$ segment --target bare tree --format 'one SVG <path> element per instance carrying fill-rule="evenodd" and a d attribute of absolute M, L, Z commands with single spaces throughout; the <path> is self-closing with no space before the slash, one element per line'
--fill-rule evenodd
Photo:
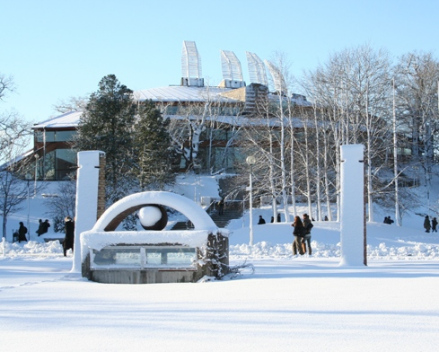
<path fill-rule="evenodd" d="M 29 189 L 28 184 L 20 177 L 29 172 L 28 167 L 29 164 L 22 156 L 27 145 L 27 137 L 29 134 L 29 128 L 28 124 L 20 119 L 14 114 L 5 114 L 0 116 L 0 203 L 0 214 L 2 217 L 2 236 L 6 238 L 6 228 L 8 215 L 12 212 L 16 212 L 20 209 L 19 205 L 25 200 L 28 195 Z"/>
<path fill-rule="evenodd" d="M 60 181 L 58 188 L 58 193 L 52 197 L 47 198 L 46 202 L 48 210 L 47 214 L 53 218 L 53 226 L 55 232 L 62 232 L 64 229 L 64 219 L 67 215 L 73 219 L 75 215 L 76 187 L 76 181 L 72 178 L 68 181 Z"/>
<path fill-rule="evenodd" d="M 0 100 L 4 100 L 5 95 L 6 97 L 7 92 L 11 92 L 15 89 L 13 80 L 11 76 L 7 76 L 3 74 L 0 73 Z"/>
<path fill-rule="evenodd" d="M 376 192 L 374 180 L 377 172 L 381 166 L 387 148 L 385 141 L 388 135 L 390 125 L 389 120 L 391 108 L 389 71 L 390 65 L 386 51 L 375 51 L 366 45 L 353 49 L 345 50 L 332 56 L 324 67 L 320 67 L 316 72 L 308 74 L 305 87 L 311 95 L 311 99 L 325 107 L 322 118 L 329 121 L 332 127 L 333 145 L 336 152 L 341 144 L 360 143 L 365 144 L 366 153 L 365 158 L 366 167 L 368 207 L 369 221 L 373 221 L 373 197 Z M 335 158 L 339 161 L 339 153 Z M 338 175 L 339 167 L 335 167 Z"/>
<path fill-rule="evenodd" d="M 410 135 L 408 140 L 412 140 L 411 151 L 413 166 L 423 168 L 427 193 L 428 203 L 430 203 L 430 194 L 432 167 L 434 160 L 435 151 L 438 147 L 435 141 L 439 133 L 438 91 L 439 71 L 439 62 L 435 59 L 431 53 L 410 53 L 401 57 L 395 68 L 396 94 L 396 113 L 398 120 L 404 122 L 405 130 L 410 131 Z"/>
<path fill-rule="evenodd" d="M 56 112 L 62 113 L 63 114 L 72 111 L 84 111 L 86 107 L 88 102 L 88 98 L 86 97 L 71 97 L 66 100 L 59 101 L 58 103 L 53 106 Z"/>

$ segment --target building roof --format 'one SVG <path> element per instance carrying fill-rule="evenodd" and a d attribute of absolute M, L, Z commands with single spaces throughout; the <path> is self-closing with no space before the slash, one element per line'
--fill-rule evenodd
<path fill-rule="evenodd" d="M 71 111 L 55 117 L 49 119 L 40 123 L 33 125 L 32 129 L 56 129 L 77 127 L 82 113 L 81 111 Z"/>
<path fill-rule="evenodd" d="M 225 88 L 213 86 L 205 86 L 201 87 L 189 86 L 167 86 L 169 87 L 154 88 L 141 90 L 133 92 L 134 100 L 140 102 L 150 100 L 157 103 L 161 102 L 176 103 L 192 102 L 193 103 L 211 101 L 226 103 L 237 103 L 245 99 L 245 92 L 241 89 Z M 71 111 L 34 125 L 32 128 L 37 130 L 46 129 L 51 129 L 76 128 L 79 124 L 82 111 Z M 303 106 L 311 106 L 304 96 L 294 94 L 290 99 L 297 104 Z M 236 118 L 228 116 L 224 117 L 227 121 L 237 123 Z M 278 95 L 270 95 L 273 100 L 279 99 Z M 179 119 L 179 117 L 166 115 L 166 117 L 170 117 L 174 119 Z M 214 119 L 218 120 L 218 116 Z"/>
<path fill-rule="evenodd" d="M 155 102 L 174 102 L 178 103 L 187 102 L 204 102 L 207 100 L 211 100 L 225 102 L 235 102 L 236 100 L 221 95 L 234 89 L 230 88 L 222 88 L 214 86 L 205 86 L 201 87 L 191 86 L 168 86 L 165 87 L 146 89 L 134 92 L 134 99 L 137 101 L 144 101 L 151 100 Z"/>

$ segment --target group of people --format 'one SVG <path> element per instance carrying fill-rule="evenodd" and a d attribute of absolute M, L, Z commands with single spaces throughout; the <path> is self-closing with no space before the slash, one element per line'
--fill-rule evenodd
<path fill-rule="evenodd" d="M 14 234 L 14 238 L 15 236 L 20 244 L 23 241 L 28 241 L 26 235 L 28 231 L 27 227 L 22 223 L 24 222 L 19 222 L 19 229 Z M 43 235 L 41 234 L 47 233 L 48 229 L 50 226 L 49 220 L 47 218 L 43 223 L 42 219 L 39 219 L 39 226 L 36 232 L 38 236 Z"/>
<path fill-rule="evenodd" d="M 395 221 L 393 220 L 392 220 L 390 216 L 386 216 L 384 219 L 383 223 L 391 225 L 389 224 L 391 224 Z"/>
<path fill-rule="evenodd" d="M 46 219 L 43 223 L 42 219 L 39 219 L 39 226 L 36 232 L 38 236 L 42 236 L 41 235 L 48 232 L 48 228 L 51 226 L 48 219 Z"/>
<path fill-rule="evenodd" d="M 294 216 L 294 221 L 292 225 L 294 228 L 293 234 L 294 236 L 293 246 L 292 244 L 293 255 L 295 256 L 299 253 L 301 255 L 306 254 L 308 249 L 309 256 L 312 254 L 311 241 L 311 230 L 313 226 L 309 214 L 304 213 L 302 219 L 298 216 Z"/>
<path fill-rule="evenodd" d="M 74 227 L 75 227 L 73 219 L 68 216 L 64 219 L 65 227 L 65 237 L 62 245 L 63 249 L 64 256 L 68 255 L 67 254 L 67 250 L 71 249 L 73 252 L 74 242 Z M 19 222 L 19 227 L 18 232 L 14 233 L 14 237 L 17 237 L 19 243 L 23 241 L 27 241 L 26 235 L 28 232 L 27 226 L 24 226 L 23 222 Z M 42 221 L 42 219 L 39 219 L 39 226 L 36 232 L 39 236 L 47 232 L 50 225 L 49 220 Z"/>
<path fill-rule="evenodd" d="M 311 241 L 311 230 L 313 226 L 309 215 L 304 213 L 302 219 L 298 216 L 294 216 L 294 222 L 290 225 L 294 227 L 293 236 L 294 234 L 294 239 L 292 247 L 293 253 L 296 257 L 297 254 L 303 255 L 307 253 L 307 251 L 310 256 L 312 254 Z M 266 223 L 264 218 L 259 214 L 258 226 Z M 278 214 L 277 221 L 280 222 L 280 214 Z M 274 216 L 271 219 L 272 224 L 274 221 Z"/>
<path fill-rule="evenodd" d="M 424 226 L 425 232 L 429 233 L 431 229 L 432 232 L 437 232 L 437 228 L 438 222 L 436 217 L 433 218 L 431 222 L 429 216 L 427 215 L 424 220 Z"/>

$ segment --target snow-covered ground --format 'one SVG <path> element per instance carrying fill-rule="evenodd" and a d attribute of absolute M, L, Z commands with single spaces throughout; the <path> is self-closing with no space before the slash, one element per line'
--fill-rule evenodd
<path fill-rule="evenodd" d="M 439 344 L 439 302 L 437 295 L 439 284 L 439 233 L 424 233 L 422 215 L 406 214 L 402 227 L 380 223 L 383 217 L 392 213 L 377 213 L 378 222 L 367 224 L 368 267 L 340 267 L 340 225 L 336 222 L 315 222 L 312 234 L 313 256 L 293 257 L 291 252 L 292 230 L 290 223 L 254 225 L 254 246 L 249 245 L 248 214 L 230 224 L 230 265 L 253 264 L 254 272 L 247 267 L 237 278 L 191 284 L 112 285 L 90 282 L 71 272 L 72 256 L 63 257 L 59 242 L 46 243 L 35 235 L 37 218 L 45 218 L 43 198 L 37 197 L 31 201 L 30 214 L 32 242 L 18 244 L 4 243 L 4 254 L 0 248 L 0 351 L 130 351 L 147 349 L 153 351 L 363 351 L 436 351 Z M 215 196 L 215 189 L 199 178 L 195 183 L 187 179 L 189 187 L 177 192 L 195 199 L 201 196 Z M 271 216 L 270 208 L 254 210 L 254 220 L 261 214 L 267 221 Z M 10 223 L 27 220 L 26 208 L 23 213 L 11 216 Z M 305 208 L 299 208 L 299 214 L 305 213 Z M 53 232 L 45 237 L 57 237 Z"/>

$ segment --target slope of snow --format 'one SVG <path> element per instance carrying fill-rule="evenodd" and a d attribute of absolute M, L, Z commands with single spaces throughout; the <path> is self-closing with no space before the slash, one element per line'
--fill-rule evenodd
<path fill-rule="evenodd" d="M 21 244 L 4 242 L 0 245 L 0 337 L 2 351 L 114 351 L 150 350 L 155 351 L 370 351 L 436 351 L 439 343 L 439 301 L 435 294 L 439 285 L 439 234 L 423 232 L 423 212 L 405 214 L 403 227 L 374 222 L 367 225 L 368 267 L 340 267 L 340 224 L 336 222 L 314 222 L 312 237 L 313 256 L 293 257 L 291 252 L 292 228 L 290 223 L 254 225 L 254 246 L 249 246 L 248 213 L 228 226 L 231 266 L 250 265 L 242 269 L 240 275 L 219 281 L 208 281 L 192 284 L 112 285 L 91 282 L 70 271 L 72 267 L 72 252 L 64 258 L 58 241 L 45 242 L 32 231 L 32 241 Z M 32 200 L 30 217 L 33 225 L 43 215 L 44 201 L 37 197 Z M 261 214 L 266 220 L 272 216 L 269 208 L 254 209 L 254 220 Z M 192 185 L 189 195 L 203 195 L 203 188 Z M 26 214 L 14 214 L 11 222 L 26 219 Z M 379 219 L 389 215 L 388 210 L 375 215 Z M 216 190 L 206 189 L 206 195 L 213 196 Z M 305 212 L 305 208 L 298 208 L 299 215 Z M 46 237 L 61 236 L 51 232 Z"/>

